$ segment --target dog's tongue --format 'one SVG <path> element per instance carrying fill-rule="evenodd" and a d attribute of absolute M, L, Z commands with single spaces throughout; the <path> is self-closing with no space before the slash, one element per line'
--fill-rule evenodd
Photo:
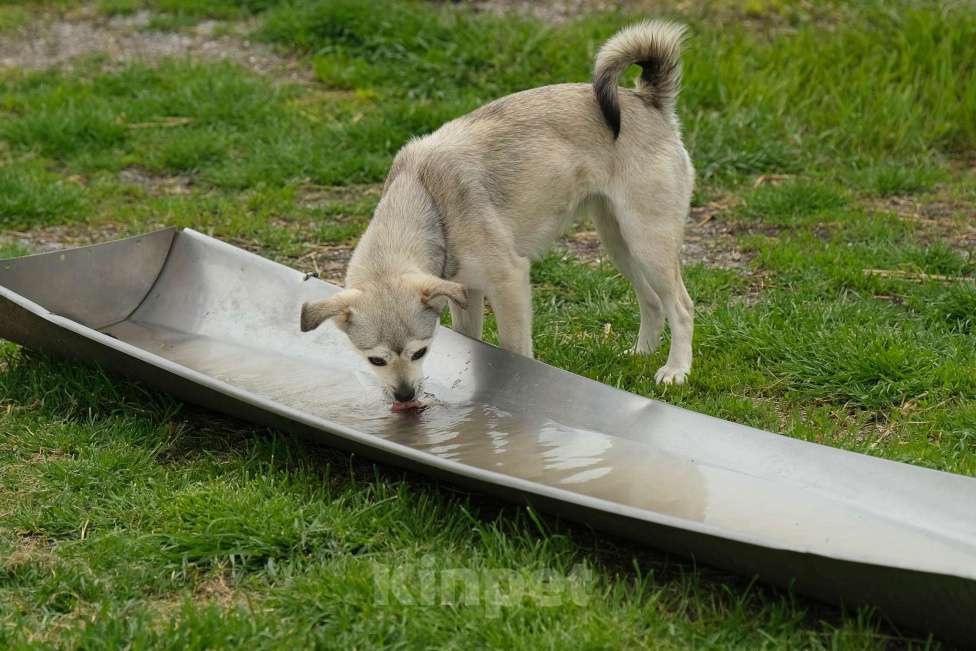
<path fill-rule="evenodd" d="M 413 400 L 411 401 L 402 402 L 400 401 L 394 401 L 391 408 L 391 412 L 402 412 L 411 410 L 419 408 L 421 405 L 420 401 Z"/>

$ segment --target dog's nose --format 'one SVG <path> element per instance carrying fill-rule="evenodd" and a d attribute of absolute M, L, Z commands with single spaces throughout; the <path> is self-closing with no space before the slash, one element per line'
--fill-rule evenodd
<path fill-rule="evenodd" d="M 413 400 L 415 396 L 415 389 L 411 386 L 402 384 L 397 387 L 394 393 L 394 398 L 400 402 L 408 402 Z"/>

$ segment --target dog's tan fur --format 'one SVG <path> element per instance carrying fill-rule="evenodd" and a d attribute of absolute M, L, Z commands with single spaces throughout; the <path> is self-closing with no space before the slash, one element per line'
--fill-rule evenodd
<path fill-rule="evenodd" d="M 680 79 L 679 49 L 683 29 L 670 23 L 650 21 L 623 30 L 604 45 L 596 59 L 593 84 L 564 84 L 531 89 L 502 98 L 448 123 L 430 135 L 410 141 L 396 156 L 375 214 L 352 256 L 346 278 L 346 292 L 303 308 L 302 327 L 305 331 L 332 317 L 366 356 L 381 355 L 391 363 L 377 369 L 398 400 L 420 389 L 422 359 L 400 364 L 405 356 L 430 344 L 441 309 L 449 301 L 455 330 L 480 339 L 484 297 L 496 313 L 501 347 L 532 356 L 530 260 L 543 254 L 581 211 L 589 212 L 613 261 L 634 286 L 641 312 L 641 327 L 632 353 L 648 353 L 655 349 L 666 317 L 673 333 L 668 361 L 655 375 L 659 383 L 683 383 L 691 367 L 693 308 L 681 278 L 679 254 L 695 174 L 682 142 L 674 107 Z M 616 81 L 625 68 L 636 62 L 645 69 L 635 90 L 618 89 Z M 392 374 L 393 361 L 402 368 Z"/>

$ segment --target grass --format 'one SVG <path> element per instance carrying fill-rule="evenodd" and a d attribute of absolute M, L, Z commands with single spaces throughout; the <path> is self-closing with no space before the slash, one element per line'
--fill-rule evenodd
<path fill-rule="evenodd" d="M 3 647 L 140 648 L 436 646 L 440 647 L 874 648 L 939 645 L 896 629 L 869 610 L 845 612 L 632 546 L 560 522 L 196 410 L 140 385 L 0 342 L 0 641 Z M 805 440 L 967 475 L 976 475 L 976 260 L 973 253 L 976 180 L 968 153 L 976 146 L 976 53 L 966 40 L 976 29 L 976 13 L 967 5 L 916 3 L 802 3 L 762 0 L 749 3 L 677 4 L 664 12 L 692 25 L 679 111 L 699 176 L 696 204 L 721 210 L 695 231 L 742 254 L 730 268 L 695 262 L 684 273 L 696 306 L 696 365 L 689 385 L 664 389 L 652 384 L 666 347 L 646 359 L 620 355 L 635 337 L 639 318 L 629 286 L 608 266 L 556 252 L 535 264 L 536 348 L 543 360 L 627 390 Z M 369 219 L 392 155 L 406 140 L 499 95 L 544 83 L 585 80 L 597 44 L 634 15 L 595 13 L 553 25 L 514 15 L 490 16 L 445 3 L 324 1 L 104 0 L 93 7 L 106 16 L 151 11 L 151 29 L 185 29 L 199 21 L 248 19 L 252 37 L 293 61 L 301 76 L 261 75 L 239 64 L 186 60 L 110 65 L 105 57 L 88 57 L 60 70 L 0 71 L 0 256 L 89 233 L 133 233 L 164 225 L 191 226 L 307 270 L 353 244 Z M 424 571 L 454 569 L 519 581 L 525 599 L 498 609 L 477 605 L 395 607 L 377 603 L 376 570 L 400 567 L 422 593 Z M 65 3 L 7 3 L 0 7 L 0 32 L 62 12 Z M 546 608 L 543 575 L 572 582 L 577 600 Z M 864 274 L 866 268 L 947 276 L 949 281 Z"/>
<path fill-rule="evenodd" d="M 4 6 L 0 5 L 0 34 L 5 34 L 13 31 L 30 23 L 30 14 L 25 8 L 17 6 Z"/>
<path fill-rule="evenodd" d="M 25 163 L 21 165 L 0 168 L 0 228 L 25 228 L 78 215 L 84 201 L 84 195 L 78 187 L 56 175 L 48 172 L 36 165 Z"/>

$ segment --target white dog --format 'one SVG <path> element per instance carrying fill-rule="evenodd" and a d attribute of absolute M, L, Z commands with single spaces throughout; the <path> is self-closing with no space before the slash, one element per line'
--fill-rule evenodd
<path fill-rule="evenodd" d="M 668 361 L 655 375 L 657 383 L 684 383 L 692 362 L 693 306 L 682 281 L 679 256 L 695 173 L 682 142 L 674 109 L 680 83 L 681 25 L 649 20 L 620 31 L 601 48 L 595 62 L 592 84 L 560 84 L 523 91 L 494 101 L 406 145 L 396 156 L 374 215 L 349 263 L 344 292 L 302 307 L 301 329 L 308 332 L 330 318 L 373 366 L 399 410 L 413 405 L 423 379 L 422 365 L 444 306 L 450 304 L 454 329 L 477 339 L 482 335 L 484 297 L 488 299 L 497 318 L 500 346 L 526 356 L 532 356 L 530 260 L 544 252 L 580 212 L 589 212 L 613 261 L 635 289 L 642 322 L 632 353 L 649 353 L 657 347 L 666 316 L 672 331 Z M 643 67 L 634 91 L 618 88 L 618 77 L 633 63 Z"/>

